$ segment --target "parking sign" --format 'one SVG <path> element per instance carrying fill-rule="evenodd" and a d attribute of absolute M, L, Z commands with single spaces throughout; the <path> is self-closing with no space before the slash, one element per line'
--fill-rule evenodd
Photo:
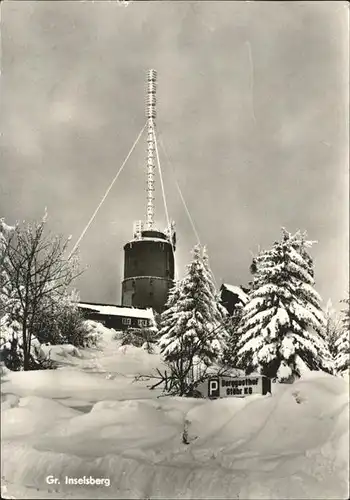
<path fill-rule="evenodd" d="M 208 383 L 208 397 L 211 398 L 216 398 L 220 397 L 220 389 L 219 378 L 217 377 L 215 378 L 209 378 Z"/>

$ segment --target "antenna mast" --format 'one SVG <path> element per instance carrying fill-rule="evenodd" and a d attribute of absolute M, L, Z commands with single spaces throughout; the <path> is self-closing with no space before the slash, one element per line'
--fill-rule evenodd
<path fill-rule="evenodd" d="M 154 178 L 155 162 L 154 158 L 155 146 L 155 140 L 154 136 L 156 113 L 156 97 L 157 75 L 156 69 L 150 69 L 147 74 L 146 106 L 147 128 L 147 199 L 146 222 L 146 226 L 149 230 L 153 229 L 154 225 Z"/>

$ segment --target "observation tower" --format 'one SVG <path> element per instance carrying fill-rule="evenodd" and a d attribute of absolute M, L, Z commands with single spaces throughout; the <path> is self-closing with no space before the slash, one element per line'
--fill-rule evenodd
<path fill-rule="evenodd" d="M 156 229 L 154 220 L 155 216 L 155 161 L 158 155 L 156 139 L 156 102 L 157 72 L 153 68 L 147 72 L 146 94 L 147 142 L 147 173 L 146 196 L 146 215 L 145 220 L 134 221 L 133 238 L 124 245 L 124 277 L 122 283 L 122 306 L 150 307 L 160 314 L 163 310 L 168 296 L 169 290 L 174 284 L 175 261 L 174 257 L 176 236 L 174 222 L 164 232 Z"/>

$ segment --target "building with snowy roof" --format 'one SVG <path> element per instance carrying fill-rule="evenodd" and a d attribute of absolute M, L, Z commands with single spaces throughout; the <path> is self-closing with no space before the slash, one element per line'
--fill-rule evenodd
<path fill-rule="evenodd" d="M 222 305 L 226 308 L 230 315 L 232 315 L 237 305 L 243 306 L 247 303 L 249 299 L 247 293 L 248 289 L 238 286 L 223 283 L 221 286 L 220 291 L 220 297 Z"/>
<path fill-rule="evenodd" d="M 98 321 L 108 328 L 112 328 L 116 330 L 126 330 L 129 328 L 146 328 L 152 326 L 154 321 L 154 314 L 152 308 L 139 308 L 119 306 L 108 304 L 104 304 L 84 302 L 77 303 L 77 305 L 84 315 L 85 319 L 89 320 Z"/>

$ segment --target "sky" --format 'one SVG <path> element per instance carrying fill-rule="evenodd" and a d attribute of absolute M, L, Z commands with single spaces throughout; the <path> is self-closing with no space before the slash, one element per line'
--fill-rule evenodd
<path fill-rule="evenodd" d="M 47 206 L 50 231 L 72 237 L 73 247 L 146 121 L 144 95 L 146 70 L 153 67 L 158 73 L 157 129 L 169 159 L 159 149 L 169 213 L 177 224 L 177 275 L 182 276 L 196 238 L 176 187 L 176 178 L 202 243 L 206 245 L 217 286 L 224 282 L 244 286 L 251 278 L 248 267 L 259 248 L 269 248 L 281 235 L 281 226 L 292 232 L 301 229 L 317 242 L 310 251 L 315 263 L 315 287 L 326 303 L 330 297 L 336 308 L 347 293 L 349 277 L 349 142 L 348 92 L 349 76 L 349 13 L 347 2 L 133 1 L 126 6 L 119 2 L 27 1 L 2 3 L 1 130 L 0 214 L 9 224 L 41 218 Z M 124 244 L 132 237 L 133 221 L 145 218 L 146 194 L 146 140 L 143 136 L 80 244 L 81 265 L 87 269 L 77 284 L 83 301 L 120 303 Z M 161 230 L 166 226 L 159 182 L 156 178 L 156 220 Z"/>

